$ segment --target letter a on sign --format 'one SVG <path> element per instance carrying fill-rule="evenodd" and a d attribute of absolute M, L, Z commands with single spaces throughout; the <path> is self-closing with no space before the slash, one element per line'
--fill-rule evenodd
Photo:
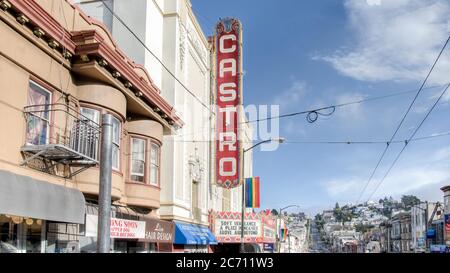
<path fill-rule="evenodd" d="M 240 159 L 239 130 L 240 118 L 239 107 L 242 103 L 241 98 L 241 70 L 242 32 L 241 23 L 236 19 L 228 18 L 220 21 L 216 27 L 216 63 L 217 69 L 216 73 L 217 83 L 216 97 L 217 111 L 216 115 L 217 119 L 216 134 L 216 170 L 217 184 L 222 187 L 227 188 L 233 188 L 240 185 Z"/>

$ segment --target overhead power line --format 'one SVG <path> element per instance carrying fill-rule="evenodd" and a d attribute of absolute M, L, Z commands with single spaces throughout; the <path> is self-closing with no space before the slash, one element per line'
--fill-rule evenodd
<path fill-rule="evenodd" d="M 171 71 L 156 54 L 153 53 L 148 47 L 131 28 L 105 3 L 105 0 L 99 0 L 124 27 L 136 38 L 139 42 L 162 66 L 182 87 L 204 107 L 210 111 L 212 112 L 212 111 L 209 106 L 208 106 L 199 98 Z"/>
<path fill-rule="evenodd" d="M 284 144 L 308 144 L 341 145 L 374 145 L 385 144 L 389 141 L 370 141 L 372 140 L 366 141 L 313 141 L 295 140 L 293 141 L 285 141 Z M 408 140 L 407 139 L 403 140 L 399 140 L 391 142 L 390 144 L 402 144 L 406 142 L 411 143 L 409 142 L 414 142 L 438 138 L 446 136 L 450 136 L 450 131 L 446 132 L 433 134 L 427 136 L 415 138 Z M 193 143 L 209 143 L 215 140 L 169 140 L 165 139 L 164 142 L 170 142 Z M 245 141 L 240 143 L 250 144 L 255 143 L 250 141 Z M 138 154 L 143 153 L 139 152 L 137 153 L 127 153 L 128 156 L 132 154 Z M 147 152 L 151 150 L 147 149 L 143 151 L 143 152 Z"/>
<path fill-rule="evenodd" d="M 311 123 L 315 122 L 320 115 L 325 116 L 329 116 L 335 112 L 337 108 L 353 105 L 360 104 L 367 102 L 379 100 L 403 95 L 415 92 L 417 92 L 417 88 L 413 90 L 404 91 L 381 96 L 371 97 L 364 99 L 338 104 L 323 107 L 314 109 L 296 112 L 280 115 L 272 117 L 258 119 L 242 122 L 240 123 L 243 124 L 252 123 L 270 120 L 276 119 L 280 119 L 290 117 L 301 115 L 307 115 L 306 120 Z M 447 84 L 442 85 L 437 85 L 424 88 L 422 89 L 425 90 L 432 89 L 446 86 Z M 323 113 L 322 111 L 328 111 L 330 112 Z"/>
<path fill-rule="evenodd" d="M 325 110 L 331 110 L 339 108 L 357 104 L 361 104 L 367 102 L 385 99 L 397 96 L 399 96 L 411 93 L 416 92 L 416 89 L 414 90 L 403 91 L 382 96 L 376 96 L 354 101 L 350 101 L 345 103 L 339 104 L 313 109 L 301 111 L 296 112 L 272 117 L 242 122 L 238 124 L 244 124 L 269 120 L 286 118 L 301 115 L 306 115 L 310 113 L 319 112 Z M 204 133 L 212 129 L 207 126 L 203 126 L 201 130 L 195 132 L 177 135 L 179 137 L 186 136 L 190 136 L 199 134 Z M 424 88 L 422 90 L 429 90 L 437 88 L 444 87 L 449 83 L 442 85 L 436 85 Z M 329 113 L 325 113 L 325 115 L 329 115 Z M 387 143 L 387 141 L 383 143 Z"/>
<path fill-rule="evenodd" d="M 392 142 L 405 121 L 407 116 L 410 112 L 417 99 L 424 88 L 430 76 L 448 44 L 450 40 L 450 36 L 449 36 L 443 46 L 433 64 L 427 75 L 415 96 L 413 100 L 409 106 L 407 110 L 397 127 L 395 131 L 390 140 L 390 142 Z M 386 154 L 389 148 L 389 145 L 386 145 L 386 146 L 369 178 L 366 183 L 361 192 L 357 200 L 356 204 L 358 204 L 374 176 Z"/>
<path fill-rule="evenodd" d="M 385 174 L 382 179 L 371 194 L 370 195 L 368 199 L 369 200 L 370 200 L 379 188 L 391 171 L 405 150 L 406 148 L 414 137 L 425 122 L 437 105 L 442 98 L 446 93 L 450 86 L 450 85 L 448 85 L 441 94 L 437 100 L 428 112 L 419 125 L 415 130 L 411 136 L 406 142 L 405 140 L 405 144 L 402 149 L 397 156 Z"/>

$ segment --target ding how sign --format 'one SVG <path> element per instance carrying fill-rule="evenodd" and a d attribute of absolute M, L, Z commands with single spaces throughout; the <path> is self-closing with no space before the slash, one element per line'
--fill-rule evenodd
<path fill-rule="evenodd" d="M 241 98 L 241 53 L 242 49 L 241 44 L 241 24 L 238 20 L 228 18 L 221 21 L 217 24 L 216 28 L 217 80 L 217 107 L 216 150 L 217 148 L 216 157 L 217 183 L 220 187 L 233 188 L 240 185 L 240 162 L 239 127 L 239 109 L 242 103 Z"/>
<path fill-rule="evenodd" d="M 131 220 L 114 218 L 110 218 L 110 238 L 135 239 L 145 239 L 145 222 L 141 221 L 135 221 Z M 98 223 L 98 216 L 94 215 L 86 214 L 86 230 L 85 237 L 97 237 Z"/>

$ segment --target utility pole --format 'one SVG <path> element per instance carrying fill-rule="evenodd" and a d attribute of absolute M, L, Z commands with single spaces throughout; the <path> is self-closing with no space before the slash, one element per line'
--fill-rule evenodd
<path fill-rule="evenodd" d="M 289 231 L 288 236 L 288 245 L 289 253 L 291 253 L 291 242 L 290 237 L 291 239 L 290 233 Z"/>
<path fill-rule="evenodd" d="M 428 201 L 425 201 L 425 213 L 424 211 L 425 215 L 425 253 L 428 252 L 428 238 L 427 234 L 429 226 L 428 225 Z"/>
<path fill-rule="evenodd" d="M 241 179 L 242 185 L 242 197 L 241 218 L 241 238 L 240 249 L 240 253 L 245 253 L 244 233 L 245 215 L 245 210 L 246 206 L 245 201 L 245 154 L 249 151 L 262 144 L 275 141 L 281 144 L 286 140 L 283 138 L 273 138 L 275 139 L 270 139 L 258 142 L 258 143 L 246 149 L 243 149 L 242 154 L 242 164 L 243 166 Z"/>
<path fill-rule="evenodd" d="M 98 227 L 97 240 L 97 253 L 110 253 L 110 224 L 111 202 L 111 191 L 112 169 L 112 137 L 113 131 L 112 126 L 112 116 L 109 114 L 102 114 L 102 132 L 100 158 L 100 179 L 98 203 L 99 203 Z"/>
<path fill-rule="evenodd" d="M 245 155 L 246 151 L 244 148 L 242 155 L 242 163 L 243 167 L 242 172 L 242 177 L 241 181 L 242 185 L 242 198 L 241 203 L 242 201 L 241 212 L 241 236 L 240 253 L 245 253 L 244 231 L 245 217 L 245 206 L 246 208 L 245 199 Z"/>

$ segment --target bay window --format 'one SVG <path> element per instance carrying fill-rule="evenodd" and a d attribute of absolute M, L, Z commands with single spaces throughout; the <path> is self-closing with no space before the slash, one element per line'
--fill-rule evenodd
<path fill-rule="evenodd" d="M 131 154 L 131 180 L 134 181 L 141 182 L 145 182 L 145 176 L 146 150 L 145 152 L 146 146 L 146 141 L 142 139 L 136 138 L 131 138 L 132 153 Z"/>
<path fill-rule="evenodd" d="M 151 139 L 140 136 L 130 136 L 130 177 L 131 182 L 139 182 L 147 184 L 154 186 L 159 186 L 160 156 L 160 145 Z"/>
<path fill-rule="evenodd" d="M 112 120 L 113 134 L 112 140 L 113 144 L 112 151 L 112 166 L 113 170 L 119 171 L 120 169 L 120 146 L 121 128 L 121 124 L 119 120 L 113 116 Z"/>
<path fill-rule="evenodd" d="M 82 114 L 81 119 L 84 121 L 93 122 L 98 125 L 100 122 L 100 111 L 94 109 L 83 107 L 81 107 L 80 110 L 81 116 Z"/>
<path fill-rule="evenodd" d="M 94 128 L 99 128 L 96 126 L 100 126 L 100 111 L 92 108 L 80 107 L 80 122 L 77 135 L 73 136 L 77 141 L 74 141 L 75 145 L 78 142 L 82 143 L 84 145 L 80 145 L 75 150 L 90 157 L 94 159 L 98 159 L 98 154 L 99 132 Z"/>
<path fill-rule="evenodd" d="M 160 166 L 159 159 L 160 149 L 158 145 L 154 143 L 151 144 L 150 163 L 150 184 L 153 185 L 158 186 L 159 184 L 159 164 Z"/>

